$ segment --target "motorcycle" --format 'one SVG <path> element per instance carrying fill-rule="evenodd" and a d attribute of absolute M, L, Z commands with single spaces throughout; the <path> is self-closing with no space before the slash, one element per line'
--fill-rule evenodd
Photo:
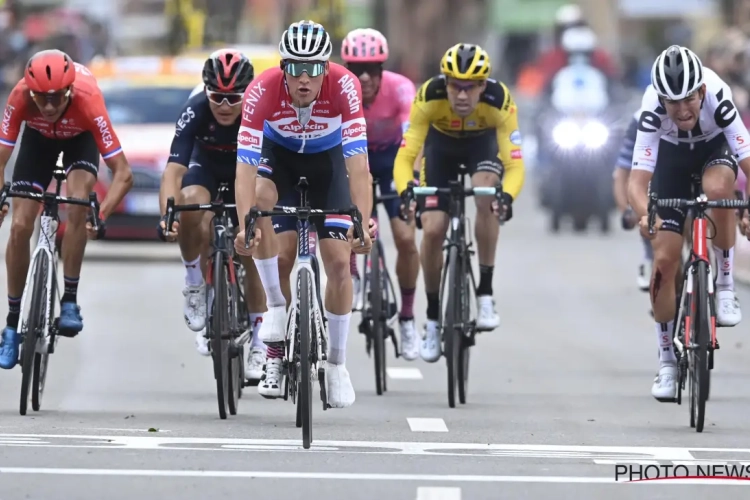
<path fill-rule="evenodd" d="M 540 190 L 542 205 L 550 212 L 550 229 L 554 232 L 559 232 L 564 215 L 572 217 L 574 231 L 585 231 L 592 216 L 598 219 L 602 232 L 610 232 L 610 213 L 615 206 L 611 188 L 612 178 L 612 167 L 616 159 L 622 135 L 614 125 L 620 117 L 610 104 L 610 91 L 606 77 L 598 70 L 588 65 L 574 63 L 561 70 L 552 81 L 548 95 L 547 112 L 541 116 L 539 141 L 540 161 L 547 163 L 541 171 Z"/>

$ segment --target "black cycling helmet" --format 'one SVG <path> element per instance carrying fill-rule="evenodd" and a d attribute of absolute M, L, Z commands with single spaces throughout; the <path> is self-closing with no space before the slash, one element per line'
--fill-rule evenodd
<path fill-rule="evenodd" d="M 216 51 L 209 56 L 204 65 L 202 76 L 204 84 L 209 90 L 220 92 L 244 92 L 247 87 L 254 78 L 254 67 L 248 58 L 239 51 L 231 49 L 222 49 Z"/>

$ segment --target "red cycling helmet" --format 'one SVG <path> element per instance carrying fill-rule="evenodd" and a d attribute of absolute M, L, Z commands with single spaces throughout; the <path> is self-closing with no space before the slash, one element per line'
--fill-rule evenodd
<path fill-rule="evenodd" d="M 76 75 L 75 67 L 72 59 L 64 52 L 57 50 L 45 50 L 37 53 L 31 57 L 26 66 L 24 74 L 24 80 L 29 89 L 36 93 L 52 93 L 67 89 L 74 83 Z"/>
<path fill-rule="evenodd" d="M 229 93 L 243 93 L 254 78 L 254 67 L 248 58 L 239 51 L 231 49 L 222 49 L 216 51 L 209 56 L 205 63 L 202 76 L 205 85 L 210 91 Z"/>

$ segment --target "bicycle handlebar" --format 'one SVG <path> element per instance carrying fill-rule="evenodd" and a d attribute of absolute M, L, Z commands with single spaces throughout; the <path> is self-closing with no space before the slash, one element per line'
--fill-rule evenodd
<path fill-rule="evenodd" d="M 194 204 L 176 205 L 174 197 L 170 197 L 167 199 L 166 214 L 167 219 L 164 233 L 167 237 L 172 229 L 176 213 L 180 212 L 195 211 L 212 211 L 217 214 L 223 212 L 227 209 L 236 208 L 236 204 L 231 203 L 215 202 L 204 204 Z"/>
<path fill-rule="evenodd" d="M 278 216 L 299 218 L 305 216 L 345 215 L 350 215 L 354 228 L 355 236 L 364 246 L 364 233 L 361 222 L 362 218 L 361 213 L 355 205 L 351 205 L 350 209 L 336 209 L 326 210 L 314 209 L 307 207 L 293 207 L 281 206 L 269 211 L 262 211 L 253 206 L 245 217 L 245 249 L 249 248 L 250 242 L 255 236 L 255 226 L 258 218 L 263 217 L 271 217 Z"/>
<path fill-rule="evenodd" d="M 410 181 L 407 185 L 407 189 L 402 195 L 404 202 L 404 206 L 407 207 L 414 201 L 416 196 L 428 195 L 453 195 L 460 192 L 464 197 L 477 196 L 494 196 L 498 204 L 500 219 L 500 224 L 503 224 L 505 216 L 502 201 L 502 197 L 503 193 L 502 184 L 498 184 L 494 187 L 471 187 L 467 188 L 463 187 L 461 191 L 457 191 L 455 187 L 444 187 L 414 186 L 414 182 Z"/>
<path fill-rule="evenodd" d="M 7 198 L 21 198 L 33 200 L 45 203 L 51 203 L 55 205 L 65 204 L 89 207 L 91 209 L 93 229 L 98 232 L 103 223 L 100 217 L 100 206 L 96 192 L 90 192 L 88 200 L 70 197 L 60 196 L 53 193 L 45 192 L 39 193 L 20 191 L 12 191 L 10 182 L 6 182 L 0 195 L 0 207 L 6 203 Z"/>
<path fill-rule="evenodd" d="M 657 208 L 669 208 L 686 209 L 697 208 L 702 212 L 708 209 L 714 208 L 725 209 L 737 209 L 744 210 L 750 208 L 750 201 L 734 199 L 726 199 L 709 201 L 704 193 L 695 199 L 681 199 L 677 198 L 667 199 L 658 199 L 657 193 L 651 193 L 648 205 L 648 226 L 649 234 L 655 234 L 654 228 Z"/>

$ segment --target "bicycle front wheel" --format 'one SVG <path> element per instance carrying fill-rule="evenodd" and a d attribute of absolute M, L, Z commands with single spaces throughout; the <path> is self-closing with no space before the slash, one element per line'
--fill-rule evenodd
<path fill-rule="evenodd" d="M 381 267 L 381 255 L 379 242 L 376 242 L 372 247 L 370 258 L 371 266 L 370 291 L 370 299 L 372 314 L 372 333 L 373 337 L 375 370 L 376 390 L 377 395 L 382 395 L 385 390 L 385 314 L 384 307 L 388 304 L 383 301 L 383 286 L 382 279 L 383 273 Z"/>
<path fill-rule="evenodd" d="M 37 340 L 41 335 L 46 313 L 47 291 L 46 285 L 50 263 L 45 254 L 39 253 L 34 263 L 34 276 L 31 295 L 31 300 L 27 310 L 29 314 L 27 319 L 21 319 L 23 342 L 21 356 L 22 380 L 20 399 L 20 415 L 26 415 L 29 401 L 29 390 L 32 389 L 32 398 L 38 402 L 38 394 L 34 395 L 32 385 Z M 38 389 L 38 384 L 33 388 Z"/>
<path fill-rule="evenodd" d="M 705 262 L 701 261 L 697 263 L 694 284 L 695 293 L 693 299 L 697 301 L 693 321 L 694 327 L 691 342 L 695 347 L 692 351 L 692 360 L 690 372 L 691 379 L 690 383 L 691 393 L 691 422 L 695 424 L 696 432 L 702 432 L 704 427 L 706 402 L 708 393 L 709 347 L 711 340 L 711 331 L 710 310 L 708 288 L 708 281 L 711 277 Z"/>
<path fill-rule="evenodd" d="M 312 277 L 308 269 L 302 268 L 299 274 L 299 287 L 298 291 L 300 320 L 298 326 L 300 350 L 300 373 L 298 407 L 298 414 L 301 420 L 304 449 L 309 449 L 312 441 L 312 396 L 313 392 L 311 370 L 311 336 L 315 330 L 312 323 L 313 298 L 312 293 Z"/>
<path fill-rule="evenodd" d="M 457 368 L 459 402 L 466 405 L 466 398 L 468 390 L 469 369 L 470 361 L 470 349 L 473 343 L 475 323 L 472 322 L 472 304 L 476 303 L 475 299 L 472 292 L 475 288 L 472 275 L 470 273 L 470 264 L 464 260 L 462 267 L 461 282 L 458 289 L 461 293 L 459 301 L 461 305 L 461 312 L 460 316 L 462 325 L 459 345 L 460 349 Z"/>
<path fill-rule="evenodd" d="M 459 260 L 458 250 L 457 246 L 451 246 L 449 251 L 448 264 L 448 296 L 442 328 L 442 332 L 448 379 L 448 400 L 450 408 L 455 408 L 456 390 L 458 382 L 459 359 L 461 338 L 457 325 L 461 320 L 461 298 L 460 277 L 462 272 Z"/>
<path fill-rule="evenodd" d="M 226 419 L 230 387 L 229 374 L 230 368 L 228 352 L 227 332 L 228 326 L 228 292 L 226 270 L 221 253 L 217 254 L 213 261 L 213 277 L 214 299 L 210 322 L 210 341 L 216 384 L 219 413 L 220 419 Z"/>

